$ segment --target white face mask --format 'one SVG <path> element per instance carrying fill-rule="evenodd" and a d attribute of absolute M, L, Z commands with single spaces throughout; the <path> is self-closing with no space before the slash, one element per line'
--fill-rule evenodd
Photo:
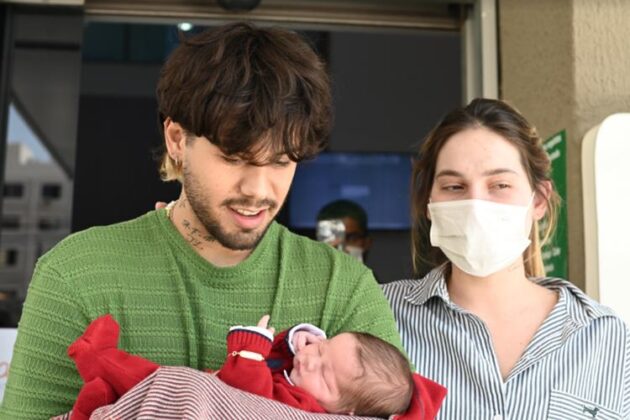
<path fill-rule="evenodd" d="M 503 204 L 484 200 L 472 199 L 429 203 L 428 208 L 431 218 L 430 240 L 432 245 L 440 248 L 453 264 L 463 271 L 473 276 L 484 277 L 497 272 L 513 263 L 523 252 L 530 243 L 529 236 L 532 224 L 526 219 L 532 201 L 526 206 Z"/>
<path fill-rule="evenodd" d="M 357 259 L 358 261 L 363 262 L 363 257 L 364 249 L 360 247 L 350 245 L 346 245 L 344 249 L 346 253 L 347 253 Z"/>

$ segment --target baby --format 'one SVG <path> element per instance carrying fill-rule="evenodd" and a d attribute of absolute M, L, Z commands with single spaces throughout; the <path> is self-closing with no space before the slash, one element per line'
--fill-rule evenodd
<path fill-rule="evenodd" d="M 230 329 L 227 338 L 227 357 L 221 369 L 214 373 L 224 382 L 236 388 L 279 401 L 310 412 L 385 417 L 395 414 L 408 413 L 411 419 L 420 415 L 427 419 L 434 417 L 446 393 L 443 387 L 410 371 L 407 359 L 392 345 L 367 333 L 346 332 L 327 340 L 324 331 L 310 324 L 300 324 L 274 337 L 274 329 L 268 326 L 269 316 L 265 314 L 256 326 L 237 326 Z M 131 355 L 117 348 L 119 326 L 109 314 L 92 321 L 84 334 L 69 347 L 68 353 L 74 360 L 85 383 L 72 410 L 72 420 L 88 419 L 93 410 L 103 405 L 111 404 L 160 366 L 137 356 Z"/>

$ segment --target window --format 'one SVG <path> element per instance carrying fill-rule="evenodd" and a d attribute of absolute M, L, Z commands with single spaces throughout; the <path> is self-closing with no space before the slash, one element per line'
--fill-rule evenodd
<path fill-rule="evenodd" d="M 16 198 L 22 197 L 24 193 L 24 188 L 23 184 L 17 183 L 6 183 L 3 187 L 3 196 L 5 197 Z"/>
<path fill-rule="evenodd" d="M 44 184 L 42 187 L 42 197 L 46 199 L 57 199 L 61 197 L 61 185 L 57 184 Z"/>
<path fill-rule="evenodd" d="M 20 226 L 20 217 L 17 215 L 3 215 L 2 217 L 1 228 L 4 229 L 18 229 Z"/>
<path fill-rule="evenodd" d="M 17 265 L 18 259 L 18 250 L 14 249 L 7 249 L 0 253 L 0 266 L 8 267 L 12 267 Z"/>
<path fill-rule="evenodd" d="M 320 154 L 317 158 L 299 165 L 296 171 L 289 202 L 289 226 L 298 229 L 315 229 L 318 210 L 333 200 L 346 199 L 354 201 L 364 208 L 369 216 L 369 229 L 405 230 L 410 228 L 409 203 L 409 182 L 411 175 L 411 155 L 407 153 L 369 153 L 329 152 Z"/>
<path fill-rule="evenodd" d="M 60 221 L 57 219 L 51 219 L 43 218 L 38 221 L 38 226 L 40 230 L 53 230 L 58 229 L 62 226 L 61 225 Z"/>

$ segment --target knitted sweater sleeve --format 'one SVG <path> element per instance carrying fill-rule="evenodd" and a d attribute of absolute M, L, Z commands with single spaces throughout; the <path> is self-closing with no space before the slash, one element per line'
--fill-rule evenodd
<path fill-rule="evenodd" d="M 267 337 L 245 329 L 234 329 L 227 336 L 227 356 L 224 364 L 217 374 L 222 381 L 233 387 L 269 398 L 273 398 L 273 387 L 272 374 L 265 361 L 271 349 L 272 341 Z"/>
<path fill-rule="evenodd" d="M 86 316 L 72 286 L 65 281 L 56 271 L 40 261 L 36 268 L 25 303 L 12 358 L 8 380 L 0 412 L 0 419 L 42 419 L 61 414 L 70 410 L 82 383 L 72 361 L 67 355 L 67 349 L 70 343 L 77 338 L 88 323 Z"/>
<path fill-rule="evenodd" d="M 325 312 L 321 326 L 329 335 L 333 336 L 345 331 L 353 331 L 366 332 L 378 337 L 392 344 L 405 354 L 392 312 L 388 302 L 370 270 L 365 268 L 347 294 L 342 294 L 340 290 L 348 290 L 348 278 L 345 283 L 339 284 L 329 295 L 330 304 Z M 338 296 L 343 296 L 342 300 L 334 298 Z"/>
<path fill-rule="evenodd" d="M 227 340 L 227 348 L 228 352 L 226 360 L 223 366 L 217 374 L 222 381 L 233 387 L 271 399 L 278 401 L 296 408 L 312 412 L 325 412 L 314 397 L 301 388 L 288 384 L 280 372 L 273 375 L 265 360 L 269 357 L 272 347 L 272 341 L 261 335 L 246 329 L 230 330 Z M 292 355 L 286 343 L 286 331 L 273 343 L 275 356 L 287 359 L 292 359 Z"/>

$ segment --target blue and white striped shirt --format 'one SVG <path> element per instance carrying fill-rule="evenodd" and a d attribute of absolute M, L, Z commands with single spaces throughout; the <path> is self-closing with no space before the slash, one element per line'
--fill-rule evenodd
<path fill-rule="evenodd" d="M 404 345 L 418 372 L 446 386 L 448 394 L 437 418 L 447 420 L 512 420 L 563 419 L 630 419 L 630 336 L 628 327 L 608 308 L 595 302 L 567 281 L 554 278 L 539 279 L 536 283 L 559 292 L 559 300 L 539 329 L 506 380 L 502 379 L 488 330 L 481 319 L 453 303 L 449 297 L 442 271 L 438 267 L 421 280 L 400 280 L 383 286 L 384 292 L 392 307 Z"/>

